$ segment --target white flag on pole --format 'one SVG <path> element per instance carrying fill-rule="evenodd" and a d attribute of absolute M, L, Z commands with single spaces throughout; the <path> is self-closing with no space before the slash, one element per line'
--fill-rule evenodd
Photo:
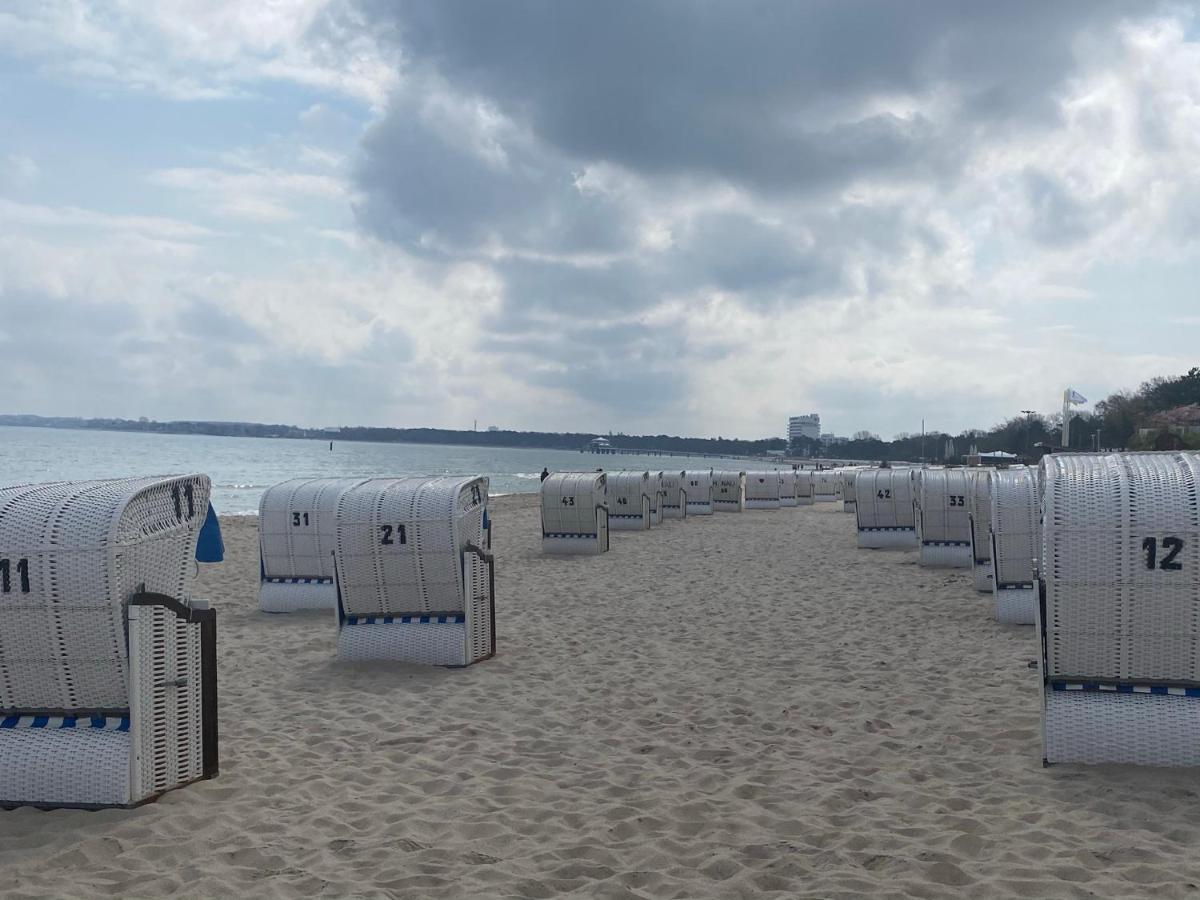
<path fill-rule="evenodd" d="M 1069 403 L 1074 404 L 1083 404 L 1088 402 L 1086 398 L 1074 390 L 1069 388 L 1067 398 Z"/>

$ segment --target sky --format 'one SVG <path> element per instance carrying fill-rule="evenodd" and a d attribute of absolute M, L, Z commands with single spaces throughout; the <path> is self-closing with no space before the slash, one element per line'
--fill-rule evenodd
<path fill-rule="evenodd" d="M 1027 409 L 1054 412 L 1067 385 L 1091 399 L 1199 364 L 1200 325 L 1200 3 L 1016 0 L 1000 3 L 833 0 L 539 0 L 261 0 L 16 0 L 0 6 L 0 413 L 287 423 L 645 433 L 755 438 L 785 434 L 787 416 L 818 411 L 826 432 L 879 434 L 986 427 Z"/>

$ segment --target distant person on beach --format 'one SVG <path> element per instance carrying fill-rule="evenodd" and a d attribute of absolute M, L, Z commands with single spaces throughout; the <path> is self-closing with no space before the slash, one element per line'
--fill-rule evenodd
<path fill-rule="evenodd" d="M 540 477 L 543 482 L 549 477 L 549 473 L 548 469 L 544 467 Z"/>

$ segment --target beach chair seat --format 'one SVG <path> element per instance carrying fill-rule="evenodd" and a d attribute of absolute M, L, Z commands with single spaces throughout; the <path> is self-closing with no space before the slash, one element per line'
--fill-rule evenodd
<path fill-rule="evenodd" d="M 638 531 L 649 530 L 654 523 L 652 494 L 657 490 L 656 484 L 652 484 L 649 472 L 627 471 L 608 472 L 609 531 Z"/>
<path fill-rule="evenodd" d="M 362 478 L 303 479 L 285 481 L 268 488 L 260 499 L 259 514 L 260 569 L 259 604 L 261 611 L 272 613 L 287 613 L 305 610 L 334 610 L 337 597 L 334 581 L 333 553 L 335 541 L 337 505 L 342 492 L 367 480 Z"/>
<path fill-rule="evenodd" d="M 688 511 L 688 500 L 685 471 L 678 472 L 667 472 L 661 473 L 662 502 L 661 507 L 663 518 L 678 519 L 686 518 Z"/>
<path fill-rule="evenodd" d="M 979 592 L 993 594 L 993 566 L 991 556 L 990 523 L 991 515 L 991 469 L 975 469 L 968 472 L 968 484 L 970 491 L 968 500 L 970 527 L 972 564 L 972 572 L 975 589 Z"/>
<path fill-rule="evenodd" d="M 746 472 L 739 472 L 714 470 L 712 474 L 713 494 L 713 509 L 718 512 L 743 512 L 745 508 L 746 492 Z"/>
<path fill-rule="evenodd" d="M 341 493 L 336 517 L 335 570 L 337 589 L 337 656 L 344 661 L 383 660 L 461 667 L 489 658 L 496 653 L 494 563 L 490 550 L 490 521 L 487 514 L 488 479 L 479 475 L 369 479 Z"/>
<path fill-rule="evenodd" d="M 993 577 L 992 582 L 995 616 L 998 621 L 1008 624 L 1034 625 L 1039 600 L 1037 568 L 1040 549 L 1040 505 L 1035 471 L 1027 467 L 995 471 L 991 477 L 991 499 L 990 536 Z"/>
<path fill-rule="evenodd" d="M 593 555 L 609 551 L 609 520 L 607 500 L 607 475 L 602 472 L 581 473 L 553 473 L 542 482 L 540 491 L 542 536 L 542 548 L 545 553 L 575 555 Z"/>
<path fill-rule="evenodd" d="M 1043 506 L 1038 629 L 1042 651 L 1041 684 L 1044 763 L 1132 764 L 1156 766 L 1200 766 L 1200 552 L 1200 512 L 1196 500 L 1200 486 L 1200 453 L 1049 455 L 1042 461 Z"/>
<path fill-rule="evenodd" d="M 190 597 L 199 534 L 208 510 L 210 483 L 205 475 L 192 475 L 0 487 L 0 807 L 131 807 L 155 799 L 161 793 L 218 773 L 215 612 Z"/>
<path fill-rule="evenodd" d="M 880 468 L 860 470 L 855 476 L 854 489 L 856 502 L 857 546 L 862 549 L 916 549 L 918 545 L 916 534 L 912 496 L 912 484 L 909 469 Z"/>
<path fill-rule="evenodd" d="M 935 568 L 973 568 L 968 500 L 970 491 L 966 472 L 962 469 L 928 469 L 920 472 L 914 487 L 915 507 L 915 519 L 920 555 L 920 565 Z"/>
<path fill-rule="evenodd" d="M 687 512 L 690 515 L 708 516 L 714 514 L 712 470 L 688 470 L 683 473 Z"/>
<path fill-rule="evenodd" d="M 781 483 L 778 473 L 773 471 L 755 471 L 747 472 L 745 476 L 745 494 L 744 509 L 778 509 L 781 505 L 780 491 Z"/>

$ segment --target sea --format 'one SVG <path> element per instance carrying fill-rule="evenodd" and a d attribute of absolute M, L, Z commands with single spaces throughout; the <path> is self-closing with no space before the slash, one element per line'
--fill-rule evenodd
<path fill-rule="evenodd" d="M 206 436 L 8 426 L 0 428 L 0 486 L 40 482 L 183 473 L 207 473 L 213 484 L 212 502 L 219 514 L 257 513 L 260 496 L 268 486 L 297 477 L 481 474 L 490 477 L 490 495 L 537 492 L 543 466 L 552 472 L 631 469 L 647 471 L 754 467 L 745 459 L 656 455 L 598 454 L 561 450 L 343 441 L 311 440 Z"/>

